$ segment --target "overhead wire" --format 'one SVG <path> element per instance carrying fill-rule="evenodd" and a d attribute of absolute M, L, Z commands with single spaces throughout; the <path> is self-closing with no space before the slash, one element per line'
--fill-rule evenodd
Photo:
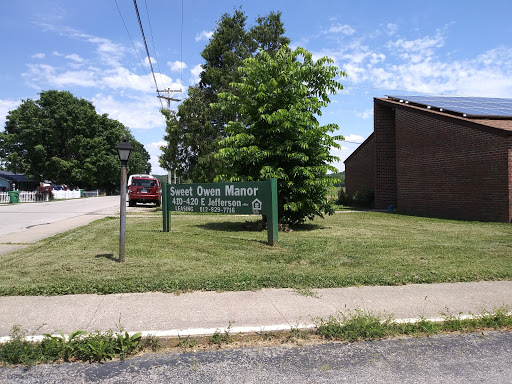
<path fill-rule="evenodd" d="M 152 63 L 151 58 L 147 44 L 139 12 L 136 0 L 133 0 L 134 5 L 137 17 L 141 32 L 143 40 L 143 41 L 146 51 L 149 64 L 153 76 L 154 84 L 155 82 L 156 91 L 159 95 L 158 85 L 154 71 Z M 160 99 L 161 104 L 163 110 L 163 104 Z"/>
<path fill-rule="evenodd" d="M 180 41 L 180 72 L 181 70 L 180 77 L 180 83 L 182 86 L 183 82 L 183 39 L 184 19 L 184 5 L 183 0 L 181 0 L 181 20 Z"/>
<path fill-rule="evenodd" d="M 160 77 L 161 82 L 163 86 L 164 89 L 165 87 L 164 81 L 162 76 L 162 72 L 159 65 L 159 61 L 157 55 L 157 51 L 155 46 L 153 34 L 152 29 L 152 25 L 150 19 L 149 12 L 147 4 L 147 0 L 144 0 L 145 2 L 146 13 L 150 30 L 151 39 L 156 61 L 157 66 Z"/>
<path fill-rule="evenodd" d="M 148 76 L 148 74 L 145 69 L 141 59 L 136 48 L 123 17 L 120 9 L 118 5 L 117 0 L 114 0 L 118 11 L 126 31 L 129 37 L 133 48 L 141 66 L 146 76 Z M 152 82 L 148 79 L 150 82 L 151 83 Z"/>

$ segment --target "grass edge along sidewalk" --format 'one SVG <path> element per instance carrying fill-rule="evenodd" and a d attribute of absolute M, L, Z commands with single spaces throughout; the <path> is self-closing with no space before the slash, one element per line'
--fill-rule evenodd
<path fill-rule="evenodd" d="M 20 329 L 15 326 L 9 338 L 0 338 L 0 365 L 23 365 L 28 366 L 40 363 L 79 361 L 99 362 L 115 359 L 123 360 L 136 353 L 143 353 L 149 351 L 156 352 L 162 347 L 183 352 L 231 347 L 251 346 L 255 343 L 265 346 L 286 343 L 296 343 L 316 337 L 312 342 L 333 341 L 354 342 L 364 340 L 374 340 L 405 336 L 421 337 L 453 332 L 466 333 L 485 330 L 502 329 L 510 330 L 512 326 L 512 313 L 509 307 L 505 306 L 491 311 L 484 310 L 478 315 L 458 315 L 442 314 L 442 318 L 396 319 L 363 311 L 356 311 L 331 317 L 327 320 L 323 319 L 315 319 L 315 323 L 275 330 L 261 329 L 246 333 L 229 323 L 228 327 L 199 335 L 186 332 L 160 339 L 153 334 L 120 332 L 116 333 L 111 331 L 88 334 L 82 331 L 76 331 L 69 335 L 45 335 L 38 337 L 26 337 Z"/>
<path fill-rule="evenodd" d="M 281 233 L 278 247 L 266 246 L 266 234 L 255 230 L 250 218 L 218 215 L 176 215 L 171 233 L 162 233 L 160 217 L 128 217 L 126 237 L 127 262 L 117 263 L 118 237 L 118 218 L 106 218 L 39 242 L 19 251 L 0 256 L 0 295 L 53 295 L 82 293 L 171 292 L 202 290 L 239 291 L 265 288 L 323 288 L 365 285 L 392 285 L 493 280 L 512 280 L 512 228 L 511 224 L 455 221 L 373 212 L 341 213 L 296 227 L 293 232 Z"/>

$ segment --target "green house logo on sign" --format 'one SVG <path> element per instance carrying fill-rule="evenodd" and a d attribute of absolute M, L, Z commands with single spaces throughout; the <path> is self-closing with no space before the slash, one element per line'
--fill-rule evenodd
<path fill-rule="evenodd" d="M 250 214 L 267 216 L 268 243 L 274 246 L 277 242 L 277 179 L 268 179 L 264 181 L 260 181 L 229 183 L 176 184 L 163 183 L 163 215 L 164 219 L 163 232 L 170 232 L 170 211 L 230 214 Z"/>

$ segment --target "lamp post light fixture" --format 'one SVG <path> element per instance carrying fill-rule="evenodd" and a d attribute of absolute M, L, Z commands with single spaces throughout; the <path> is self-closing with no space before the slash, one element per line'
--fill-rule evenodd
<path fill-rule="evenodd" d="M 131 152 L 134 148 L 130 144 L 127 139 L 128 138 L 124 138 L 115 148 L 118 152 L 119 157 L 121 164 L 121 172 L 120 195 L 120 232 L 119 255 L 119 261 L 124 263 L 125 259 L 125 236 L 126 220 L 126 216 L 127 172 L 127 165 Z"/>

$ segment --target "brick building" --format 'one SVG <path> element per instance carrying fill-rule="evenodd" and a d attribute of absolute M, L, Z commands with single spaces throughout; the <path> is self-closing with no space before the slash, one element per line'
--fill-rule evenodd
<path fill-rule="evenodd" d="M 398 97 L 374 98 L 374 132 L 345 162 L 347 193 L 353 193 L 365 186 L 375 191 L 375 207 L 383 209 L 391 205 L 406 213 L 468 220 L 512 222 L 512 99 L 420 97 L 410 96 Z"/>

